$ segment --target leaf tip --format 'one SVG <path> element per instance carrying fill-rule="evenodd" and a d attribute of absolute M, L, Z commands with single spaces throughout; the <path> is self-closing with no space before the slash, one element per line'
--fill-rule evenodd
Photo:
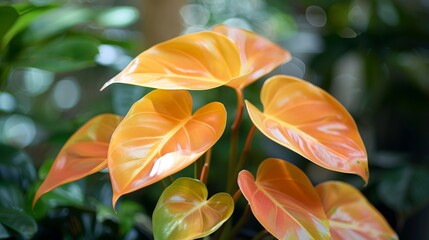
<path fill-rule="evenodd" d="M 114 79 L 112 79 L 108 81 L 101 87 L 100 91 L 102 91 L 106 88 L 111 84 L 112 84 L 112 80 Z"/>

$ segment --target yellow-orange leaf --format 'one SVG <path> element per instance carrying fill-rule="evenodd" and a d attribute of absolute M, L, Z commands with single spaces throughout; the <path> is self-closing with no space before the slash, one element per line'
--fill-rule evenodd
<path fill-rule="evenodd" d="M 250 172 L 243 170 L 239 173 L 238 180 L 239 186 L 243 194 L 248 201 L 253 213 L 260 223 L 274 236 L 279 239 L 330 239 L 329 224 L 320 200 L 311 182 L 301 170 L 292 164 L 280 159 L 269 158 L 262 162 L 258 169 L 256 181 Z"/>
<path fill-rule="evenodd" d="M 206 186 L 201 182 L 195 179 L 187 178 L 179 178 L 167 188 L 163 192 L 155 208 L 153 215 L 153 225 L 155 239 L 173 240 L 180 239 L 193 239 L 205 237 L 215 231 L 233 214 L 234 204 L 232 197 L 226 193 L 217 193 L 207 200 L 208 194 Z"/>
<path fill-rule="evenodd" d="M 330 228 L 331 234 L 333 240 L 359 240 L 363 239 L 384 240 L 389 240 L 398 239 L 397 235 L 391 228 L 384 218 L 367 200 L 356 188 L 346 183 L 333 181 L 320 184 L 315 188 L 321 199 L 330 223 L 331 229 Z"/>
<path fill-rule="evenodd" d="M 107 156 L 110 139 L 114 131 L 120 122 L 122 118 L 119 116 L 111 114 L 103 114 L 95 117 L 90 120 L 77 131 L 70 138 L 63 147 L 56 158 L 46 178 L 39 188 L 35 195 L 33 202 L 33 206 L 42 195 L 63 184 L 77 180 L 103 169 L 107 167 Z"/>
<path fill-rule="evenodd" d="M 226 111 L 222 103 L 215 102 L 205 105 L 192 115 L 192 98 L 189 92 L 182 90 L 154 90 L 134 104 L 113 135 L 109 149 L 108 165 L 113 189 L 113 206 L 121 195 L 131 192 L 149 185 L 179 171 L 192 163 L 217 142 L 225 129 L 226 121 Z"/>
<path fill-rule="evenodd" d="M 259 111 L 254 105 L 246 101 L 246 106 L 252 121 L 263 134 L 278 143 L 300 154 L 315 163 L 325 168 L 335 171 L 358 174 L 367 182 L 368 178 L 368 165 L 366 151 L 353 118 L 341 104 L 325 91 L 303 80 L 289 76 L 278 75 L 271 78 L 264 83 L 261 95 L 261 101 L 264 107 L 264 112 Z"/>
<path fill-rule="evenodd" d="M 234 79 L 226 84 L 226 85 L 236 89 L 242 89 L 255 81 L 283 63 L 289 61 L 291 57 L 289 52 L 283 49 L 269 40 L 249 31 L 224 25 L 215 26 L 212 31 L 223 34 L 232 40 L 237 46 L 239 50 L 241 59 L 241 70 L 242 76 Z"/>
<path fill-rule="evenodd" d="M 233 42 L 223 35 L 212 32 L 198 32 L 200 33 L 187 34 L 156 45 L 140 54 L 122 71 L 112 79 L 107 82 L 103 87 L 104 88 L 113 83 L 123 83 L 161 89 L 178 89 L 201 90 L 213 88 L 223 85 L 232 79 L 238 77 L 241 69 L 240 56 L 237 48 Z"/>

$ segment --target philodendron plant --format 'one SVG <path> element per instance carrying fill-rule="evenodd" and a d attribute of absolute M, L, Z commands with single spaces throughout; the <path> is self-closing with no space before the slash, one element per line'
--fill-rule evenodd
<path fill-rule="evenodd" d="M 217 231 L 233 214 L 235 202 L 242 196 L 248 201 L 247 209 L 239 212 L 251 212 L 265 229 L 278 239 L 397 239 L 397 236 L 380 213 L 373 207 L 357 189 L 347 183 L 332 181 L 313 186 L 307 176 L 297 167 L 285 160 L 272 158 L 261 161 L 255 178 L 251 172 L 243 170 L 256 128 L 268 138 L 283 146 L 296 152 L 319 166 L 337 172 L 357 174 L 367 183 L 369 174 L 366 150 L 354 121 L 345 108 L 328 93 L 306 81 L 291 76 L 275 75 L 264 82 L 260 94 L 263 111 L 244 99 L 243 89 L 291 58 L 289 53 L 267 39 L 245 30 L 219 25 L 208 31 L 184 35 L 156 45 L 137 56 L 122 72 L 106 83 L 103 89 L 113 83 L 131 84 L 155 89 L 136 102 L 124 117 L 111 114 L 102 114 L 91 119 L 70 138 L 59 153 L 52 166 L 49 173 L 35 195 L 33 205 L 44 194 L 63 184 L 73 181 L 107 168 L 110 175 L 113 192 L 112 202 L 113 208 L 121 196 L 148 186 L 180 171 L 202 157 L 204 165 L 193 177 L 181 177 L 165 188 L 153 212 L 153 232 L 155 239 L 192 239 L 205 237 Z M 231 128 L 229 168 L 226 192 L 215 194 L 209 198 L 206 184 L 212 158 L 211 149 L 223 134 L 227 124 L 227 111 L 221 102 L 211 102 L 192 113 L 192 95 L 186 90 L 205 90 L 218 87 L 224 85 L 235 90 L 238 102 L 234 121 Z M 239 129 L 245 107 L 253 124 L 247 136 L 243 149 L 238 151 Z M 214 234 L 218 238 L 233 238 L 242 222 L 238 221 L 225 230 L 223 234 Z"/>

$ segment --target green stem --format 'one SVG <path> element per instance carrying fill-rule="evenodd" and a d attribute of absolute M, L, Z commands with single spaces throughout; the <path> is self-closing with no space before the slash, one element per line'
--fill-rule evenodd
<path fill-rule="evenodd" d="M 237 157 L 237 153 L 239 138 L 239 129 L 241 122 L 244 107 L 243 104 L 244 99 L 243 98 L 243 94 L 241 90 L 239 89 L 234 89 L 236 90 L 237 100 L 237 106 L 236 115 L 233 123 L 231 129 L 231 138 L 230 147 L 229 166 L 228 171 L 227 188 L 227 192 L 231 194 L 235 179 L 235 168 Z"/>

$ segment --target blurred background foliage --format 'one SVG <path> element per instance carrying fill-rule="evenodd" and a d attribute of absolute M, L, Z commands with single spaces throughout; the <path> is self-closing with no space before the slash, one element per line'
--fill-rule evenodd
<path fill-rule="evenodd" d="M 0 0 L 0 238 L 25 239 L 151 239 L 150 215 L 162 188 L 156 184 L 122 198 L 115 213 L 110 207 L 111 189 L 107 174 L 102 172 L 59 188 L 43 197 L 32 210 L 31 203 L 35 191 L 45 176 L 58 151 L 71 134 L 88 119 L 104 111 L 124 115 L 132 103 L 149 91 L 140 87 L 115 85 L 100 93 L 99 88 L 139 53 L 152 45 L 180 34 L 210 29 L 213 25 L 222 23 L 255 31 L 276 42 L 292 53 L 293 59 L 275 70 L 272 74 L 288 74 L 303 78 L 329 91 L 350 111 L 356 120 L 368 151 L 370 167 L 370 182 L 365 188 L 357 177 L 324 170 L 268 140 L 260 134 L 256 134 L 247 168 L 254 170 L 259 162 L 266 157 L 279 157 L 292 162 L 305 170 L 314 183 L 335 179 L 346 181 L 360 188 L 367 197 L 384 215 L 402 239 L 427 239 L 429 231 L 429 125 L 429 2 L 425 0 L 331 0 L 321 1 L 299 0 L 249 0 L 245 1 L 223 0 L 129 0 L 125 1 L 105 0 L 32 0 L 24 1 Z M 213 166 L 209 178 L 211 194 L 223 190 L 223 167 L 227 158 L 229 131 L 215 147 Z M 217 100 L 226 103 L 231 122 L 236 102 L 233 90 L 224 87 L 205 92 L 193 92 L 196 109 L 209 101 Z M 258 103 L 262 80 L 246 88 L 245 97 Z M 240 234 L 245 240 L 261 227 L 250 224 Z M 250 126 L 248 122 L 242 126 L 241 133 L 246 133 Z M 192 174 L 190 170 L 180 174 Z"/>

